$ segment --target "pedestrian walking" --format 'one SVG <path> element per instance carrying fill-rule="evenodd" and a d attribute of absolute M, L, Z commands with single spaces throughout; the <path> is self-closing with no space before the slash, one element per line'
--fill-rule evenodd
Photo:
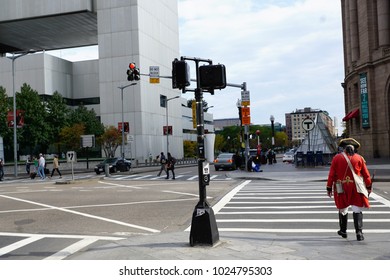
<path fill-rule="evenodd" d="M 45 159 L 41 153 L 39 154 L 38 167 L 38 174 L 43 181 L 46 177 L 45 172 L 45 168 L 46 164 Z"/>
<path fill-rule="evenodd" d="M 357 154 L 357 149 L 361 146 L 354 138 L 347 138 L 340 141 L 339 146 L 343 148 L 343 152 L 339 153 L 333 158 L 330 169 L 327 182 L 327 193 L 330 198 L 333 192 L 335 204 L 338 210 L 339 222 L 340 229 L 337 233 L 343 238 L 347 238 L 348 209 L 351 206 L 353 212 L 354 228 L 355 226 L 356 237 L 358 241 L 364 240 L 363 231 L 363 209 L 370 207 L 368 197 L 372 189 L 372 183 L 369 172 L 367 168 L 366 163 L 363 157 Z M 352 171 L 354 171 L 358 176 L 362 176 L 366 187 L 363 191 L 357 188 Z"/>
<path fill-rule="evenodd" d="M 60 180 L 62 177 L 61 173 L 59 169 L 59 164 L 58 155 L 54 155 L 53 163 L 53 167 L 50 178 L 52 178 L 54 174 L 55 171 L 57 171 L 57 173 L 58 173 L 60 177 L 59 176 Z"/>
<path fill-rule="evenodd" d="M 160 158 L 160 165 L 161 165 L 159 173 L 157 175 L 158 177 L 161 176 L 162 171 L 164 171 L 166 174 L 167 176 L 166 163 L 166 158 L 163 152 L 161 152 L 160 155 L 159 160 Z"/>
<path fill-rule="evenodd" d="M 169 179 L 169 171 L 173 172 L 172 173 L 172 179 L 175 180 L 175 175 L 174 171 L 176 160 L 174 157 L 173 158 L 169 152 L 167 155 L 166 171 L 167 174 L 166 179 Z"/>
<path fill-rule="evenodd" d="M 26 167 L 25 165 L 26 169 L 26 172 L 29 176 L 30 172 L 31 158 L 30 155 L 29 157 L 28 155 L 26 162 Z"/>
<path fill-rule="evenodd" d="M 0 158 L 0 181 L 2 181 L 4 177 L 4 162 L 2 158 Z"/>
<path fill-rule="evenodd" d="M 36 158 L 34 157 L 32 157 L 32 161 L 30 165 L 30 170 L 29 174 L 31 179 L 34 179 L 36 177 L 38 168 L 38 162 Z"/>

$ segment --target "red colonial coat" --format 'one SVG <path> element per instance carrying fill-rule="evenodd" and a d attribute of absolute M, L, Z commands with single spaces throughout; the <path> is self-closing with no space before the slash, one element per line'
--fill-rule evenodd
<path fill-rule="evenodd" d="M 333 188 L 334 199 L 337 208 L 341 209 L 354 205 L 360 207 L 364 207 L 369 208 L 370 206 L 367 196 L 366 198 L 363 194 L 357 192 L 352 173 L 344 156 L 340 153 L 335 156 L 332 161 L 328 177 L 327 186 Z M 355 154 L 352 156 L 347 155 L 351 162 L 356 174 L 363 177 L 366 186 L 371 186 L 372 182 L 371 181 L 370 174 L 368 170 L 364 159 L 358 154 Z M 344 193 L 338 194 L 336 191 L 335 183 L 337 180 L 341 180 L 343 185 Z"/>

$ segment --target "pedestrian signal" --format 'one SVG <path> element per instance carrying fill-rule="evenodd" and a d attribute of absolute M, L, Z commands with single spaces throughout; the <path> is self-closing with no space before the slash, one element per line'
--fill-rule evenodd
<path fill-rule="evenodd" d="M 172 88 L 175 88 L 184 89 L 185 87 L 190 85 L 190 70 L 189 66 L 186 61 L 182 60 L 175 59 L 172 63 Z"/>

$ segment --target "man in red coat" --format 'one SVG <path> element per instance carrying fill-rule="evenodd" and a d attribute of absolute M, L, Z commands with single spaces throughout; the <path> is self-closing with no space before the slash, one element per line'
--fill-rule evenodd
<path fill-rule="evenodd" d="M 343 152 L 338 154 L 333 158 L 330 169 L 327 182 L 327 192 L 329 197 L 331 197 L 333 191 L 335 204 L 339 211 L 339 221 L 340 229 L 337 233 L 344 238 L 347 238 L 348 208 L 351 206 L 353 213 L 354 225 L 358 242 L 365 239 L 362 232 L 363 224 L 363 216 L 362 209 L 370 207 L 368 196 L 371 192 L 372 188 L 372 182 L 364 158 L 357 154 L 356 152 L 360 145 L 354 138 L 347 138 L 340 141 L 339 146 L 343 148 Z M 351 168 L 349 166 L 347 159 L 349 160 L 356 174 L 363 177 L 368 192 L 365 194 L 358 192 L 354 180 Z"/>

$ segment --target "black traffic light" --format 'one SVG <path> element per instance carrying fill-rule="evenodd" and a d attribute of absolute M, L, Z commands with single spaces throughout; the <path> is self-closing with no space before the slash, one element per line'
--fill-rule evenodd
<path fill-rule="evenodd" d="M 134 80 L 138 80 L 136 81 L 140 80 L 140 73 L 139 68 L 134 68 L 133 75 L 134 73 Z"/>
<path fill-rule="evenodd" d="M 226 77 L 226 69 L 224 65 L 220 64 L 216 65 L 203 65 L 199 67 L 199 71 L 200 87 L 204 90 L 210 91 L 212 94 L 214 89 L 222 89 L 226 87 L 227 86 Z"/>
<path fill-rule="evenodd" d="M 190 70 L 189 66 L 186 61 L 182 60 L 175 59 L 172 63 L 172 87 L 175 88 L 184 89 L 185 87 L 190 85 Z"/>
<path fill-rule="evenodd" d="M 133 62 L 132 61 L 129 65 L 129 69 L 127 71 L 127 79 L 128 81 L 132 81 L 135 80 L 135 74 L 136 64 Z M 139 77 L 138 75 L 138 79 L 139 81 Z M 139 70 L 138 73 L 139 75 Z"/>

